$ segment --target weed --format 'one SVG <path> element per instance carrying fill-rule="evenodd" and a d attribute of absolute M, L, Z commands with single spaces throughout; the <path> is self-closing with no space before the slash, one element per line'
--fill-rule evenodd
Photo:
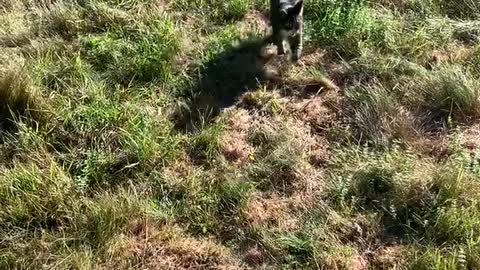
<path fill-rule="evenodd" d="M 213 124 L 211 127 L 204 129 L 192 138 L 192 154 L 197 158 L 206 160 L 208 162 L 214 162 L 215 158 L 219 153 L 220 140 L 224 127 L 220 121 L 219 123 Z"/>
<path fill-rule="evenodd" d="M 109 185 L 109 176 L 110 176 L 109 171 L 114 162 L 114 157 L 111 153 L 107 153 L 93 150 L 85 153 L 85 158 L 80 166 L 79 171 L 76 175 L 76 179 L 75 180 L 77 188 L 82 191 L 86 191 L 90 188 L 103 185 Z"/>
<path fill-rule="evenodd" d="M 412 264 L 411 269 L 446 269 L 444 270 L 451 269 L 456 269 L 455 258 L 451 256 L 447 257 L 444 256 L 441 251 L 435 249 L 431 250 L 428 250 L 424 253 L 419 256 L 416 261 Z"/>

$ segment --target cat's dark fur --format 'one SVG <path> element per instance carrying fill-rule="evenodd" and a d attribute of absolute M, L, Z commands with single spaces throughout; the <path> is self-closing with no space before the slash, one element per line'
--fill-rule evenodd
<path fill-rule="evenodd" d="M 290 45 L 291 57 L 292 61 L 296 62 L 300 58 L 303 47 L 303 0 L 270 0 L 271 4 L 270 9 L 270 17 L 273 31 L 272 35 L 273 41 L 278 48 L 278 54 L 285 54 L 285 49 L 282 42 L 286 41 Z"/>

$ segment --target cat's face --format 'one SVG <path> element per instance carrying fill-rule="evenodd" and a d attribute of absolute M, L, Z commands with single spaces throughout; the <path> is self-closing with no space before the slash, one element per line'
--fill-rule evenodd
<path fill-rule="evenodd" d="M 301 19 L 300 15 L 303 7 L 303 0 L 300 0 L 293 4 L 294 5 L 287 3 L 283 4 L 283 2 L 280 7 L 280 21 L 284 30 L 293 31 L 291 32 L 296 32 L 300 29 L 301 23 Z"/>

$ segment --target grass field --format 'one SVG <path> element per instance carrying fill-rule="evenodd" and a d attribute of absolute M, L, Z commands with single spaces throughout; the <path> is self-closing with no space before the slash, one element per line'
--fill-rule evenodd
<path fill-rule="evenodd" d="M 0 269 L 441 269 L 480 269 L 480 3 L 474 0 L 305 0 L 305 51 L 299 65 L 287 65 L 285 58 L 271 54 L 273 47 L 262 47 L 269 32 L 267 0 L 1 0 L 0 5 Z"/>

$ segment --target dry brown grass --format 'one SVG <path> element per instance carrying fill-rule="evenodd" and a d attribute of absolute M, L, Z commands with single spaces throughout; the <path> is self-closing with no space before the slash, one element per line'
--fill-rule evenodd
<path fill-rule="evenodd" d="M 477 151 L 480 147 L 480 124 L 474 124 L 474 125 L 463 128 L 459 135 L 459 142 L 461 146 L 473 152 Z"/>
<path fill-rule="evenodd" d="M 477 50 L 475 47 L 467 46 L 460 44 L 455 44 L 445 48 L 439 49 L 428 52 L 420 57 L 418 61 L 422 65 L 428 68 L 444 65 L 457 63 L 461 63 L 469 61 L 475 54 Z"/>
<path fill-rule="evenodd" d="M 328 97 L 322 96 L 315 96 L 311 98 L 305 98 L 291 99 L 285 102 L 286 111 L 297 119 L 303 121 L 312 127 L 315 131 L 320 131 L 332 125 L 336 121 L 338 116 L 336 111 L 332 107 L 332 102 Z M 336 103 L 336 101 L 332 101 Z"/>
<path fill-rule="evenodd" d="M 409 254 L 405 247 L 399 245 L 397 246 L 391 246 L 381 249 L 375 253 L 370 261 L 370 265 L 375 269 L 390 269 L 402 263 L 405 259 L 405 254 Z"/>
<path fill-rule="evenodd" d="M 33 84 L 30 78 L 26 73 L 26 70 L 20 69 L 13 69 L 0 74 L 0 126 L 10 126 L 13 119 L 29 115 L 35 120 L 39 121 L 41 120 L 42 112 L 45 108 L 45 102 L 40 92 Z"/>
<path fill-rule="evenodd" d="M 253 120 L 246 110 L 234 108 L 225 112 L 226 124 L 226 129 L 220 140 L 220 150 L 229 161 L 235 162 L 239 162 L 240 164 L 244 164 L 250 160 L 254 151 L 253 147 L 248 144 L 247 139 L 248 130 Z"/>
<path fill-rule="evenodd" d="M 132 267 L 136 269 L 214 269 L 246 269 L 232 255 L 228 249 L 209 239 L 196 239 L 185 234 L 180 228 L 173 225 L 162 225 L 153 223 L 148 220 L 138 220 L 132 221 L 130 233 L 126 235 L 120 235 L 112 241 L 106 257 L 106 261 L 96 264 L 101 269 L 129 269 Z"/>
<path fill-rule="evenodd" d="M 0 47 L 19 47 L 30 42 L 31 34 L 31 21 L 26 18 L 24 8 L 17 3 L 12 5 L 10 8 L 4 9 L 3 13 L 0 12 Z"/>
<path fill-rule="evenodd" d="M 252 199 L 245 209 L 244 214 L 249 225 L 255 227 L 275 227 L 285 232 L 299 227 L 299 221 L 294 212 L 298 205 L 295 205 L 290 198 L 285 198 L 276 194 L 269 195 L 260 193 L 255 196 Z"/>

